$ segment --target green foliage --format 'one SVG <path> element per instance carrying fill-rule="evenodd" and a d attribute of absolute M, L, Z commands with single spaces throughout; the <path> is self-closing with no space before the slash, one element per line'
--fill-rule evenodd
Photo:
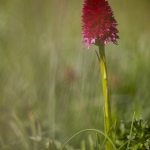
<path fill-rule="evenodd" d="M 148 122 L 146 122 L 141 119 L 139 120 L 134 120 L 133 122 L 133 126 L 131 136 L 130 135 L 130 131 L 132 122 L 121 122 L 121 124 L 120 124 L 118 129 L 116 131 L 116 135 L 117 139 L 116 144 L 118 148 L 124 143 L 129 140 L 130 140 L 130 142 L 129 149 L 134 150 L 132 149 L 137 150 L 149 150 L 150 146 L 150 126 L 146 123 Z M 127 148 L 127 144 L 120 149 L 122 150 L 126 150 Z"/>

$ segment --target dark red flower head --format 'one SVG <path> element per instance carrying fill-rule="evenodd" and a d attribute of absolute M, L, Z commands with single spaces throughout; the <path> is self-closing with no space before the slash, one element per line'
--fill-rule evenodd
<path fill-rule="evenodd" d="M 113 13 L 110 6 L 109 7 L 108 1 L 104 0 L 85 0 L 84 2 L 82 20 L 83 21 L 82 28 L 82 34 L 84 34 L 83 38 L 83 42 L 85 42 L 88 49 L 92 43 L 96 43 L 95 44 L 100 41 L 102 44 L 106 44 L 110 41 L 111 41 L 116 44 L 117 44 L 116 38 L 117 39 L 119 38 L 117 34 L 119 32 L 116 27 L 117 25 L 117 23 L 113 15 Z"/>

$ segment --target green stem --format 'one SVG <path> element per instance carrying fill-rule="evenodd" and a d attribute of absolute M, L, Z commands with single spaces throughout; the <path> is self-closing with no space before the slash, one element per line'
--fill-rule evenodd
<path fill-rule="evenodd" d="M 128 142 L 126 150 L 130 149 L 129 148 L 130 142 L 132 138 L 132 136 L 133 124 L 135 116 L 135 112 L 134 112 L 132 120 L 132 122 L 130 130 L 130 135 L 129 139 L 130 139 Z"/>
<path fill-rule="evenodd" d="M 101 72 L 102 80 L 103 95 L 104 97 L 104 122 L 105 132 L 108 136 L 108 133 L 110 138 L 111 138 L 111 133 L 109 133 L 110 130 L 112 126 L 111 110 L 111 109 L 109 97 L 109 91 L 108 86 L 107 71 L 106 62 L 105 53 L 105 49 L 103 44 L 99 44 L 99 48 L 100 60 L 99 60 Z M 107 148 L 105 149 L 109 150 L 110 148 L 109 149 L 110 145 L 109 147 L 110 143 L 108 142 L 107 142 L 106 146 Z"/>

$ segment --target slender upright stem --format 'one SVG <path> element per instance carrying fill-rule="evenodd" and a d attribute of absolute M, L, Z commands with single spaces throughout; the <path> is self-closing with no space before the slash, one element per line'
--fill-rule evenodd
<path fill-rule="evenodd" d="M 108 81 L 107 76 L 106 58 L 105 55 L 105 48 L 103 44 L 99 44 L 99 48 L 100 60 L 99 59 L 101 73 L 102 79 L 103 96 L 104 98 L 104 122 L 105 132 L 111 139 L 111 133 L 109 133 L 112 125 L 111 110 L 110 102 L 109 97 Z M 110 144 L 108 141 L 106 144 L 106 149 L 109 150 L 110 150 Z"/>

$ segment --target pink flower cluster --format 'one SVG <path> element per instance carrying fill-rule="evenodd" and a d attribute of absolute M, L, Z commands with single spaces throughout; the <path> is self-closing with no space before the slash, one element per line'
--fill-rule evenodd
<path fill-rule="evenodd" d="M 84 2 L 82 20 L 83 22 L 82 27 L 83 41 L 84 42 L 86 43 L 87 48 L 89 48 L 92 43 L 96 44 L 97 43 L 100 41 L 102 44 L 106 44 L 110 41 L 111 41 L 116 44 L 117 44 L 116 38 L 117 39 L 119 38 L 117 34 L 119 32 L 116 27 L 117 25 L 117 23 L 113 15 L 113 13 L 110 6 L 109 7 L 108 1 L 104 0 L 85 0 Z"/>

